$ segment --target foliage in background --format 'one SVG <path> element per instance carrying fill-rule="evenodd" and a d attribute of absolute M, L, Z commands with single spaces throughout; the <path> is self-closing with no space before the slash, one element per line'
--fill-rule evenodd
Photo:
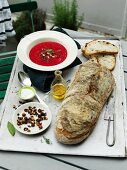
<path fill-rule="evenodd" d="M 26 12 L 22 12 L 20 16 L 17 17 L 16 21 L 13 21 L 13 25 L 14 29 L 16 32 L 16 38 L 19 42 L 21 38 L 28 34 L 32 33 L 32 25 L 29 11 L 24 11 Z M 33 20 L 35 28 L 35 31 L 45 30 L 46 28 L 45 19 L 46 21 L 46 12 L 40 9 L 36 9 L 38 10 L 34 10 L 33 13 Z"/>
<path fill-rule="evenodd" d="M 53 17 L 54 24 L 57 26 L 59 26 L 70 29 L 75 30 L 77 30 L 81 25 L 84 17 L 84 13 L 82 16 L 78 16 L 78 5 L 76 0 L 54 0 L 53 11 L 54 16 Z"/>

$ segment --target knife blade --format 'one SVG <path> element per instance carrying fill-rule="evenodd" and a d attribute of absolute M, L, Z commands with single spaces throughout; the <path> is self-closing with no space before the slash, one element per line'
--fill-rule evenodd
<path fill-rule="evenodd" d="M 115 108 L 116 92 L 116 87 L 115 85 L 114 89 L 109 97 L 107 101 L 106 108 L 104 116 L 104 120 L 108 121 L 107 131 L 106 136 L 106 144 L 111 147 L 112 146 L 115 144 L 115 137 L 116 139 L 115 130 Z M 110 139 L 111 133 L 111 129 L 112 131 L 112 142 Z M 112 126 L 112 130 L 111 128 Z"/>

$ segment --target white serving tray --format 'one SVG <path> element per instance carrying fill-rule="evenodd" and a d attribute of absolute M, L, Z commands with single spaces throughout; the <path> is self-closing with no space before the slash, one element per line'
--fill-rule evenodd
<path fill-rule="evenodd" d="M 0 130 L 0 150 L 9 151 L 18 151 L 25 152 L 44 153 L 61 154 L 74 155 L 84 155 L 95 156 L 118 157 L 126 157 L 125 150 L 126 150 L 125 143 L 126 145 L 125 137 L 125 133 L 127 136 L 127 127 L 126 123 L 125 118 L 127 119 L 126 112 L 126 104 L 125 89 L 124 80 L 122 55 L 120 42 L 116 40 L 109 40 L 118 46 L 120 50 L 117 56 L 116 65 L 115 69 L 113 72 L 116 82 L 116 107 L 115 111 L 116 117 L 116 141 L 114 146 L 112 147 L 107 146 L 106 139 L 107 121 L 104 121 L 105 106 L 100 116 L 96 126 L 92 133 L 85 141 L 78 145 L 72 146 L 63 145 L 58 142 L 57 141 L 54 134 L 54 123 L 56 118 L 57 110 L 61 103 L 60 101 L 55 101 L 52 97 L 47 97 L 45 100 L 49 106 L 53 115 L 53 119 L 51 125 L 46 132 L 38 135 L 32 136 L 27 136 L 17 132 L 13 138 L 10 134 L 7 129 L 7 121 L 11 121 L 14 110 L 13 105 L 19 106 L 18 97 L 16 94 L 17 90 L 21 87 L 18 81 L 17 75 L 18 71 L 22 71 L 22 64 L 17 58 L 15 63 L 8 88 L 6 96 L 4 101 L 2 110 L 0 116 L 1 125 Z M 64 75 L 66 80 L 70 80 L 78 67 L 78 66 L 70 69 L 66 71 L 64 71 Z M 88 61 L 82 55 L 80 49 L 78 56 L 83 62 Z M 48 138 L 49 138 L 52 144 L 48 144 L 43 140 L 43 135 Z M 78 40 L 81 45 L 85 44 L 87 42 L 91 40 L 85 40 L 81 39 L 83 40 Z M 38 91 L 38 94 L 42 97 L 46 95 Z"/>

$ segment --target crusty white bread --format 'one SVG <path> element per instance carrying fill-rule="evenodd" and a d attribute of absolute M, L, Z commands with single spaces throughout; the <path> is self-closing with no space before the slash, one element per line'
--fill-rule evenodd
<path fill-rule="evenodd" d="M 113 55 L 99 55 L 97 58 L 98 63 L 103 66 L 104 66 L 111 71 L 115 68 L 116 62 L 116 57 Z"/>
<path fill-rule="evenodd" d="M 96 125 L 98 119 L 104 105 L 109 96 L 114 88 L 115 82 L 114 78 L 112 74 L 107 68 L 102 66 L 99 64 L 92 61 L 92 59 L 85 63 L 81 64 L 75 74 L 64 99 L 58 111 L 56 119 L 55 128 L 55 134 L 58 141 L 64 144 L 76 144 L 82 141 L 88 137 L 91 133 Z"/>
<path fill-rule="evenodd" d="M 89 58 L 93 55 L 100 54 L 116 54 L 118 53 L 118 49 L 117 46 L 109 42 L 105 41 L 98 40 L 95 40 L 91 41 L 81 48 L 83 55 Z"/>
<path fill-rule="evenodd" d="M 116 56 L 114 55 L 96 55 L 91 58 L 94 62 L 98 63 L 103 66 L 110 70 L 111 71 L 115 68 L 116 62 Z"/>

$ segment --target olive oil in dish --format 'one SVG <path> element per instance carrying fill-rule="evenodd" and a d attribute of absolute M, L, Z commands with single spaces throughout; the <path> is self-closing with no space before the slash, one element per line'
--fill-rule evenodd
<path fill-rule="evenodd" d="M 65 96 L 66 91 L 67 87 L 66 82 L 63 78 L 62 75 L 62 71 L 57 70 L 56 72 L 55 70 L 55 77 L 51 85 L 51 92 L 52 96 L 56 99 L 63 99 Z"/>

